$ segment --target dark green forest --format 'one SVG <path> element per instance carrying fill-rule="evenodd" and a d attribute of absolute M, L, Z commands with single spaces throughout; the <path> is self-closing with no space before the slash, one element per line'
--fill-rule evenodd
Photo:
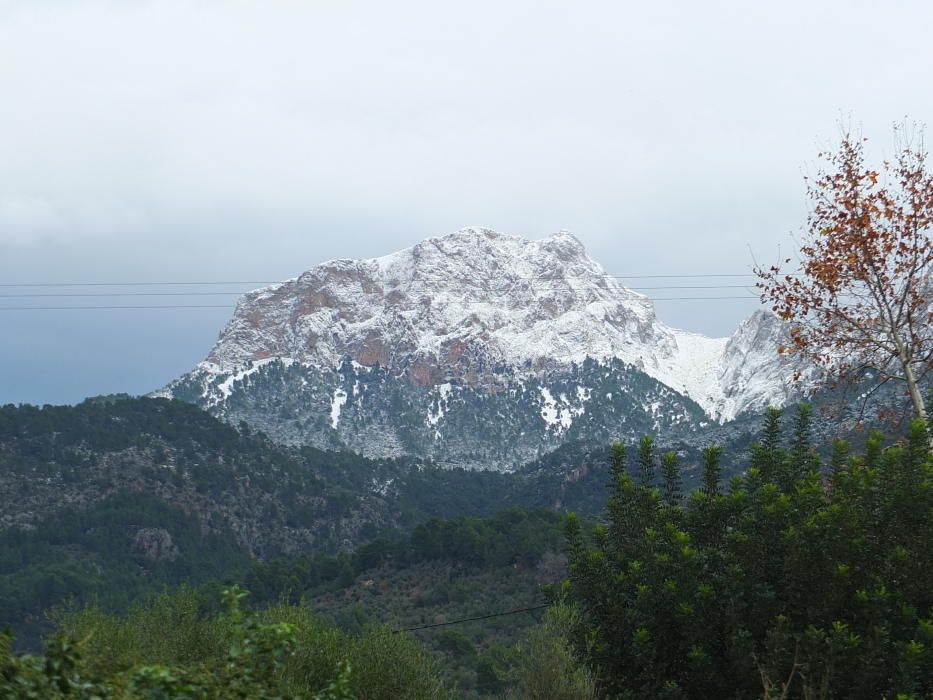
<path fill-rule="evenodd" d="M 133 600 L 171 585 L 255 579 L 254 597 L 267 590 L 252 570 L 285 562 L 295 571 L 308 570 L 307 561 L 329 562 L 314 570 L 337 566 L 346 582 L 354 549 L 369 543 L 365 556 L 374 561 L 383 542 L 402 542 L 417 526 L 434 518 L 489 517 L 508 508 L 552 508 L 558 500 L 588 514 L 597 512 L 605 498 L 606 458 L 586 457 L 592 465 L 587 477 L 568 482 L 564 472 L 580 462 L 579 451 L 549 458 L 549 462 L 523 474 L 469 471 L 401 460 L 370 460 L 351 454 L 282 447 L 243 426 L 233 428 L 196 407 L 175 401 L 117 396 L 87 401 L 77 406 L 0 406 L 0 621 L 13 625 L 18 647 L 35 649 L 50 628 L 45 611 L 62 601 L 99 604 L 106 610 L 123 611 Z M 309 582 L 286 587 L 294 592 L 314 586 Z"/>
<path fill-rule="evenodd" d="M 705 453 L 704 487 L 682 497 L 675 455 L 656 455 L 649 437 L 638 446 L 635 475 L 625 469 L 624 447 L 615 446 L 612 491 L 603 521 L 588 533 L 572 515 L 565 524 L 571 565 L 562 593 L 584 612 L 574 633 L 582 658 L 592 668 L 607 696 L 630 698 L 925 698 L 933 696 L 933 469 L 926 423 L 914 420 L 905 440 L 885 448 L 881 434 L 870 435 L 864 454 L 852 457 L 845 442 L 833 443 L 830 461 L 822 465 L 809 441 L 810 410 L 803 406 L 796 415 L 786 447 L 780 445 L 780 412 L 769 412 L 762 442 L 755 447 L 747 474 L 722 484 L 719 478 L 720 449 L 711 446 Z"/>
<path fill-rule="evenodd" d="M 419 698 L 461 697 L 564 698 L 924 698 L 933 695 L 933 467 L 926 424 L 915 420 L 903 436 L 872 433 L 858 453 L 840 439 L 826 446 L 814 444 L 811 408 L 802 405 L 789 419 L 771 410 L 742 474 L 726 473 L 721 447 L 709 446 L 690 480 L 684 476 L 684 458 L 645 439 L 635 446 L 614 445 L 592 463 L 603 497 L 590 486 L 580 504 L 602 503 L 601 511 L 561 514 L 562 508 L 518 508 L 499 495 L 496 513 L 478 515 L 436 514 L 438 493 L 410 501 L 414 524 L 371 525 L 371 538 L 353 547 L 255 556 L 234 529 L 244 521 L 227 518 L 205 528 L 202 511 L 126 486 L 94 502 L 51 511 L 27 528 L 7 528 L 0 537 L 0 595 L 5 620 L 16 623 L 0 641 L 0 688 L 10 697 L 214 698 L 218 697 Z M 305 481 L 352 494 L 355 461 L 337 458 Z M 465 511 L 496 483 L 445 474 Z M 246 452 L 261 438 L 233 428 L 220 468 L 241 468 L 229 445 L 244 440 Z M 171 542 L 140 550 L 131 533 L 171 532 Z M 162 441 L 165 460 L 181 464 L 176 441 Z M 288 475 L 296 457 L 283 452 L 275 475 Z M 6 445 L 30 440 L 6 424 Z M 128 444 L 103 432 L 100 439 L 125 452 Z M 203 443 L 192 440 L 192 460 L 205 460 Z M 133 447 L 146 453 L 154 447 L 147 437 Z M 426 489 L 433 478 L 427 470 L 416 470 Z M 87 444 L 76 430 L 74 445 Z"/>

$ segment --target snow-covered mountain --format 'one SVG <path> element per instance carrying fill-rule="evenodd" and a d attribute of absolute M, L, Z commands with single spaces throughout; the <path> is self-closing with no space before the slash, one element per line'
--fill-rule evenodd
<path fill-rule="evenodd" d="M 449 404 L 497 401 L 504 412 L 522 411 L 503 397 L 523 397 L 540 430 L 568 437 L 571 425 L 596 410 L 593 390 L 609 376 L 648 375 L 634 382 L 649 396 L 667 395 L 664 420 L 653 402 L 641 402 L 644 421 L 626 418 L 651 430 L 653 422 L 687 425 L 729 420 L 743 413 L 786 402 L 791 393 L 787 360 L 776 352 L 783 329 L 773 314 L 756 312 L 729 338 L 712 338 L 672 328 L 657 320 L 651 300 L 625 287 L 588 256 L 581 242 L 565 231 L 536 242 L 480 228 L 466 228 L 378 259 L 326 261 L 294 279 L 244 295 L 208 357 L 192 372 L 166 388 L 164 393 L 196 401 L 225 417 L 246 420 L 288 440 L 332 445 L 354 443 L 372 427 L 372 439 L 381 442 L 402 423 L 426 428 L 423 435 L 416 430 L 409 441 L 441 440 L 452 419 Z M 365 384 L 370 409 L 400 390 L 406 397 L 397 407 L 419 415 L 369 416 L 360 398 Z M 284 408 L 302 425 L 269 419 Z M 557 391 L 548 388 L 572 375 L 579 384 Z M 599 420 L 621 422 L 620 405 Z M 580 374 L 585 365 L 601 377 L 598 382 Z M 350 413 L 358 423 L 352 431 L 345 423 Z M 410 446 L 375 451 L 411 452 Z M 482 433 L 466 440 L 483 441 Z M 535 384 L 533 396 L 524 390 Z"/>

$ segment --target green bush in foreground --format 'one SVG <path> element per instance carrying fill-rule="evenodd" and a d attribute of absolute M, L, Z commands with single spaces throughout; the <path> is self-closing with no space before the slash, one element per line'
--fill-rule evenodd
<path fill-rule="evenodd" d="M 674 455 L 664 457 L 661 479 L 651 440 L 645 439 L 638 454 L 637 480 L 628 476 L 622 446 L 613 449 L 613 487 L 604 522 L 588 538 L 573 515 L 566 520 L 570 565 L 565 594 L 584 610 L 577 646 L 608 696 L 624 698 L 858 698 L 933 698 L 933 467 L 925 423 L 915 420 L 904 443 L 883 449 L 880 435 L 870 436 L 864 457 L 849 458 L 845 444 L 835 444 L 829 466 L 820 474 L 818 457 L 809 445 L 809 410 L 799 411 L 788 449 L 780 447 L 779 412 L 770 412 L 762 444 L 754 446 L 751 469 L 722 492 L 718 482 L 719 449 L 706 450 L 704 487 L 683 500 L 676 492 L 679 482 Z"/>
<path fill-rule="evenodd" d="M 49 699 L 138 698 L 169 700 L 308 698 L 315 700 L 383 699 L 408 698 L 415 700 L 447 697 L 433 662 L 412 639 L 375 626 L 349 637 L 322 623 L 305 607 L 280 604 L 255 613 L 241 605 L 246 592 L 235 588 L 224 591 L 224 612 L 208 616 L 199 615 L 196 597 L 189 589 L 163 595 L 135 607 L 124 619 L 89 608 L 66 614 L 60 622 L 59 634 L 51 640 L 44 656 L 13 656 L 9 631 L 0 635 L 0 697 Z"/>
<path fill-rule="evenodd" d="M 513 673 L 516 686 L 508 695 L 509 700 L 594 700 L 598 697 L 594 675 L 576 659 L 570 640 L 573 632 L 582 622 L 576 610 L 566 605 L 558 604 L 549 608 L 542 623 L 532 628 L 517 649 L 519 661 Z"/>

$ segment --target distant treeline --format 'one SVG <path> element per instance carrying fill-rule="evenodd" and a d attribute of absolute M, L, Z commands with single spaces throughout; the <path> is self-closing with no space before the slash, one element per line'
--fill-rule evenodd
<path fill-rule="evenodd" d="M 533 567 L 545 552 L 559 551 L 562 547 L 562 516 L 556 512 L 542 509 L 530 510 L 512 508 L 488 518 L 432 519 L 415 527 L 409 536 L 395 540 L 380 538 L 358 548 L 355 552 L 335 555 L 300 556 L 255 563 L 246 577 L 246 585 L 257 601 L 272 601 L 286 592 L 295 599 L 319 586 L 329 584 L 345 587 L 364 571 L 387 565 L 398 568 L 425 561 L 444 561 L 467 567 L 483 568 L 516 565 Z"/>

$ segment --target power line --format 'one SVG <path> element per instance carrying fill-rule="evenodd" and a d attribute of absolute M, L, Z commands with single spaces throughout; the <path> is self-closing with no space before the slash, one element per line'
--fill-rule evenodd
<path fill-rule="evenodd" d="M 557 277 L 549 275 L 510 277 L 473 277 L 472 282 L 492 281 L 516 284 L 521 281 L 542 282 L 546 284 L 524 286 L 519 290 L 534 293 L 562 289 L 551 285 L 577 280 L 610 279 L 665 279 L 747 277 L 751 275 L 731 273 L 718 274 L 708 273 L 621 275 L 601 275 L 596 273 L 588 275 L 573 275 Z M 150 291 L 103 291 L 17 292 L 0 294 L 0 298 L 11 299 L 162 297 L 208 297 L 241 296 L 251 290 L 198 291 L 192 290 Z M 408 306 L 389 303 L 393 309 L 420 308 L 426 303 L 442 306 L 467 307 L 501 303 L 505 295 L 517 293 L 515 289 L 492 289 L 477 287 L 472 294 L 469 285 L 465 287 L 466 293 L 461 300 L 440 301 L 432 298 L 424 286 L 449 280 L 416 278 L 405 285 L 401 285 L 394 290 L 414 291 L 422 296 L 410 301 Z M 0 288 L 64 288 L 123 287 L 128 288 L 239 285 L 264 285 L 270 283 L 254 281 L 224 281 L 190 280 L 185 281 L 111 282 L 34 282 L 0 283 Z M 671 284 L 646 286 L 640 289 L 653 291 L 670 290 L 708 290 L 745 289 L 751 293 L 743 295 L 676 296 L 649 297 L 638 292 L 636 287 L 628 301 L 636 302 L 699 301 L 722 301 L 760 298 L 750 290 L 751 284 L 701 284 L 691 285 Z M 230 308 L 230 304 L 182 304 L 178 303 L 130 304 L 114 304 L 0 306 L 0 311 L 45 311 L 183 309 L 211 309 Z M 380 289 L 377 293 L 358 290 L 345 291 L 334 295 L 337 302 L 355 297 L 386 297 L 386 290 Z M 280 284 L 287 285 L 294 279 Z"/>
<path fill-rule="evenodd" d="M 662 289 L 728 289 L 747 288 L 753 286 L 753 284 L 742 284 L 738 285 L 685 285 L 647 286 L 639 286 L 633 287 L 636 289 L 661 290 Z"/>
<path fill-rule="evenodd" d="M 511 275 L 506 279 L 515 280 L 554 280 L 585 279 L 602 279 L 607 278 L 620 280 L 625 279 L 629 280 L 644 279 L 695 279 L 721 277 L 759 277 L 753 272 L 719 274 L 707 272 L 695 274 L 671 275 L 616 275 L 602 274 L 598 272 L 593 272 L 587 275 Z M 444 277 L 414 277 L 413 280 L 417 282 L 435 282 L 444 281 Z M 476 277 L 480 280 L 494 280 L 503 279 L 502 277 Z"/>
<path fill-rule="evenodd" d="M 103 305 L 99 306 L 0 306 L 0 311 L 22 311 L 45 310 L 104 310 L 127 309 L 215 309 L 230 309 L 230 305 Z"/>
<path fill-rule="evenodd" d="M 164 281 L 90 282 L 86 281 L 76 282 L 36 282 L 32 281 L 0 283 L 0 287 L 106 287 L 185 286 L 263 285 L 288 284 L 296 279 L 283 281 L 212 281 L 208 280 Z M 472 278 L 479 281 L 518 280 L 527 281 L 531 280 L 554 281 L 609 278 L 614 279 L 676 279 L 729 278 L 758 278 L 754 273 L 722 273 L 648 274 L 605 274 L 594 273 L 586 275 L 550 275 L 478 277 Z M 412 282 L 440 282 L 448 280 L 439 277 L 423 278 L 415 277 Z"/>
<path fill-rule="evenodd" d="M 40 306 L 0 306 L 0 312 L 5 311 L 69 310 L 73 311 L 82 310 L 163 309 L 231 309 L 231 304 L 166 304 L 162 305 L 106 305 Z M 624 301 L 641 302 L 732 300 L 758 300 L 759 297 L 750 295 L 732 296 L 674 297 L 660 297 L 652 298 L 639 296 L 630 298 Z M 475 301 L 453 302 L 450 304 L 461 307 L 482 306 L 499 303 L 502 299 L 492 299 L 484 301 Z M 408 310 L 417 309 L 419 305 L 393 306 L 392 308 L 400 310 Z"/>
<path fill-rule="evenodd" d="M 260 285 L 273 284 L 278 284 L 278 282 L 236 281 L 231 282 L 215 281 L 156 281 L 154 282 L 33 282 L 0 283 L 0 287 L 84 287 L 107 286 L 160 286 L 213 285 L 231 285 L 254 284 Z"/>
<path fill-rule="evenodd" d="M 182 292 L 95 292 L 17 293 L 0 293 L 0 298 L 81 298 L 104 297 L 120 297 L 205 296 L 242 296 L 245 292 L 239 291 L 186 291 Z M 665 286 L 634 287 L 637 290 L 709 289 L 747 289 L 753 285 L 671 285 Z M 354 295 L 372 296 L 376 293 L 359 292 L 354 290 L 349 292 L 343 292 L 339 296 Z M 545 290 L 549 288 L 537 288 Z"/>
<path fill-rule="evenodd" d="M 622 279 L 651 279 L 674 278 L 729 278 L 752 277 L 758 277 L 753 273 L 731 273 L 725 274 L 703 273 L 697 274 L 668 274 L 658 275 L 654 274 L 648 275 L 607 275 L 610 277 Z"/>
<path fill-rule="evenodd" d="M 550 604 L 543 604 L 535 606 L 507 611 L 489 614 L 481 616 L 466 618 L 450 621 L 408 628 L 394 630 L 394 633 L 400 633 L 427 629 L 452 625 L 504 616 L 534 611 L 550 607 Z"/>
<path fill-rule="evenodd" d="M 26 293 L 0 294 L 0 298 L 80 298 L 103 297 L 154 297 L 175 296 L 240 296 L 244 292 L 103 292 L 99 293 Z"/>
<path fill-rule="evenodd" d="M 716 296 L 694 297 L 643 297 L 644 300 L 649 301 L 699 300 L 715 300 L 738 299 L 759 299 L 759 296 L 755 295 L 733 295 L 729 296 Z"/>

